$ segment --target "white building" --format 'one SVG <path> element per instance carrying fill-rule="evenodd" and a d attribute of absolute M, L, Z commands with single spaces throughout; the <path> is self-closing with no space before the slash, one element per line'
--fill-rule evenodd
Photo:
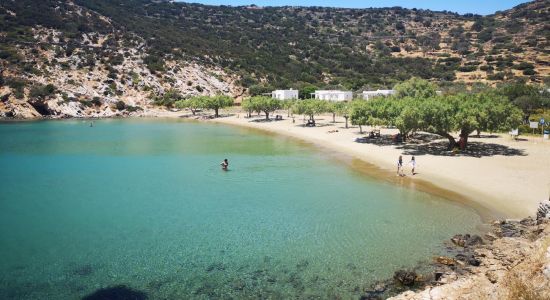
<path fill-rule="evenodd" d="M 315 99 L 318 99 L 332 101 L 351 101 L 353 98 L 353 92 L 349 91 L 331 90 L 317 90 L 314 94 Z"/>
<path fill-rule="evenodd" d="M 291 90 L 276 90 L 271 93 L 272 97 L 273 98 L 281 100 L 287 100 L 298 99 L 299 95 L 297 90 L 289 89 Z"/>
<path fill-rule="evenodd" d="M 381 90 L 379 89 L 375 91 L 363 91 L 363 99 L 368 100 L 373 98 L 374 97 L 382 96 L 386 97 L 387 96 L 393 95 L 397 92 L 394 90 Z"/>

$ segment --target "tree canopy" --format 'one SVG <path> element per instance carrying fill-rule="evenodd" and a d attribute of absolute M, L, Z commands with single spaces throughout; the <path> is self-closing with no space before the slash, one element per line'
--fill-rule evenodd
<path fill-rule="evenodd" d="M 314 121 L 314 116 L 322 113 L 327 112 L 327 108 L 328 102 L 323 100 L 315 99 L 307 99 L 305 100 L 297 101 L 292 109 L 293 112 L 297 114 L 301 114 L 309 116 L 310 120 Z"/>
<path fill-rule="evenodd" d="M 522 112 L 506 99 L 493 91 L 473 94 L 464 93 L 450 96 L 412 97 L 396 98 L 398 97 L 379 98 L 368 101 L 353 101 L 351 115 L 352 123 L 356 125 L 392 125 L 397 127 L 404 138 L 416 131 L 423 131 L 439 135 L 448 139 L 450 149 L 458 145 L 463 149 L 467 147 L 468 135 L 477 130 L 494 132 L 505 131 L 517 126 L 521 123 Z M 460 139 L 457 143 L 453 134 L 458 131 Z"/>
<path fill-rule="evenodd" d="M 217 95 L 215 96 L 198 96 L 187 99 L 179 100 L 175 102 L 176 107 L 181 108 L 189 108 L 194 115 L 198 109 L 205 109 L 214 110 L 215 116 L 216 118 L 219 117 L 219 109 L 232 106 L 235 103 L 231 97 L 222 95 Z"/>

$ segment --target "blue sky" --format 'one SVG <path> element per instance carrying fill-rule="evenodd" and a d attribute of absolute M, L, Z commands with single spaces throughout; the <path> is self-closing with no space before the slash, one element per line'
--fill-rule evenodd
<path fill-rule="evenodd" d="M 253 4 L 260 6 L 282 6 L 286 5 L 295 6 L 324 6 L 353 8 L 386 7 L 399 6 L 409 8 L 416 8 L 429 9 L 438 11 L 445 10 L 461 13 L 473 13 L 485 15 L 493 13 L 500 10 L 505 10 L 522 3 L 529 2 L 524 0 L 453 0 L 449 1 L 435 0 L 420 0 L 416 1 L 394 0 L 346 0 L 327 0 L 323 1 L 319 0 L 194 0 L 190 1 L 184 1 L 214 5 L 228 5 L 239 6 Z"/>

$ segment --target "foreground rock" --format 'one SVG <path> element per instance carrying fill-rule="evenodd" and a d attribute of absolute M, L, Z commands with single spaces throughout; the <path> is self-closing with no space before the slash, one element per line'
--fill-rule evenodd
<path fill-rule="evenodd" d="M 483 239 L 479 236 L 461 235 L 454 236 L 451 240 L 459 249 L 455 258 L 449 257 L 438 257 L 434 258 L 435 263 L 441 267 L 436 271 L 432 282 L 427 284 L 423 290 L 417 291 L 406 291 L 390 299 L 398 300 L 427 299 L 550 299 L 550 222 L 547 214 L 549 206 L 541 205 L 537 219 L 528 218 L 520 221 L 500 221 L 493 224 L 494 230 Z"/>

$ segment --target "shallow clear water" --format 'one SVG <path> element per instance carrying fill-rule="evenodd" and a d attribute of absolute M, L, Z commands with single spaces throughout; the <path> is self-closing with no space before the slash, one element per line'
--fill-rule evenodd
<path fill-rule="evenodd" d="M 391 276 L 397 267 L 410 267 L 442 251 L 442 241 L 459 232 L 472 232 L 481 221 L 473 210 L 427 194 L 383 183 L 361 175 L 343 163 L 311 147 L 283 137 L 263 135 L 246 129 L 174 120 L 101 120 L 91 129 L 87 120 L 0 123 L 0 299 L 77 299 L 100 288 L 122 284 L 145 292 L 152 298 L 279 298 L 315 296 L 325 298 L 357 298 L 372 282 Z M 230 172 L 220 171 L 219 162 L 226 157 L 230 159 Z"/>

